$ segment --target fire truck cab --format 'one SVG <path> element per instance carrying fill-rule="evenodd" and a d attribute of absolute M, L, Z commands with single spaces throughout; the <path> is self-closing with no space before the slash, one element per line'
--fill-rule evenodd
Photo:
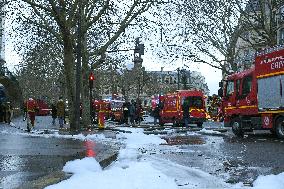
<path fill-rule="evenodd" d="M 254 66 L 250 69 L 230 75 L 220 85 L 219 95 L 223 96 L 221 106 L 224 118 L 224 125 L 232 128 L 233 133 L 238 136 L 243 136 L 244 132 L 259 129 L 268 129 L 273 133 L 277 134 L 278 138 L 284 138 L 284 86 L 283 88 L 284 80 L 284 47 L 278 47 L 267 49 L 257 54 L 254 60 Z"/>
<path fill-rule="evenodd" d="M 187 97 L 190 103 L 190 116 L 189 123 L 197 124 L 198 127 L 202 127 L 203 122 L 207 121 L 206 120 L 206 110 L 204 96 L 202 92 L 196 90 L 192 91 L 188 90 L 179 90 L 174 93 L 172 93 L 165 95 L 163 100 L 162 103 L 162 109 L 160 112 L 160 125 L 164 125 L 166 123 L 172 123 L 176 126 L 184 124 L 183 117 L 182 104 Z"/>

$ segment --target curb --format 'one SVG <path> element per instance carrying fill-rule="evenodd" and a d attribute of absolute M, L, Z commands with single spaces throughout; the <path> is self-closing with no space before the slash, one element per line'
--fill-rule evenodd
<path fill-rule="evenodd" d="M 56 184 L 64 180 L 65 180 L 69 179 L 72 175 L 73 174 L 68 174 L 62 171 L 57 171 L 39 178 L 35 180 L 28 182 L 23 185 L 18 187 L 17 189 L 41 189 L 51 185 Z M 115 152 L 104 158 L 99 161 L 100 166 L 101 164 L 102 169 L 104 169 L 109 166 L 112 162 L 116 161 L 116 160 L 118 156 L 118 152 Z"/>

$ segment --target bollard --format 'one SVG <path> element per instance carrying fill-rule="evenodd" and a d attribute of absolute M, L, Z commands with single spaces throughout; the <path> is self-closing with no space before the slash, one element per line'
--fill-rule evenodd
<path fill-rule="evenodd" d="M 104 117 L 104 111 L 103 110 L 99 110 L 98 117 L 98 128 L 100 129 L 104 129 L 105 122 Z"/>

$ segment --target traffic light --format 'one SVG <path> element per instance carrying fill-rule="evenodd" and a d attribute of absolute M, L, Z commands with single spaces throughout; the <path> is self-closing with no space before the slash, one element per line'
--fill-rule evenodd
<path fill-rule="evenodd" d="M 93 87 L 93 82 L 95 78 L 93 72 L 91 72 L 89 76 L 89 86 L 91 90 Z"/>

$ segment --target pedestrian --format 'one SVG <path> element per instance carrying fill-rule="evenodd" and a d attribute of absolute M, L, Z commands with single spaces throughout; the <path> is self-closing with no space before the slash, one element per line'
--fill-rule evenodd
<path fill-rule="evenodd" d="M 190 108 L 189 99 L 187 98 L 185 98 L 182 104 L 183 115 L 184 125 L 187 129 L 189 126 L 188 126 L 190 114 L 189 111 L 190 113 Z"/>
<path fill-rule="evenodd" d="M 143 121 L 143 110 L 141 100 L 138 99 L 136 105 L 136 120 L 135 118 L 136 122 L 137 123 L 140 125 L 141 121 Z"/>
<path fill-rule="evenodd" d="M 63 128 L 65 113 L 65 104 L 62 97 L 60 97 L 57 103 L 57 107 L 56 105 L 57 111 L 57 115 L 59 122 L 60 129 L 61 128 Z"/>
<path fill-rule="evenodd" d="M 10 124 L 11 122 L 12 112 L 13 108 L 12 110 L 12 106 L 10 102 L 11 101 L 8 101 L 4 104 L 5 108 L 5 116 L 4 114 L 5 123 L 6 123 Z"/>
<path fill-rule="evenodd" d="M 27 117 L 27 101 L 24 101 L 22 105 L 22 106 L 21 110 L 22 108 L 23 117 L 23 121 L 26 121 Z"/>
<path fill-rule="evenodd" d="M 136 111 L 135 104 L 134 100 L 131 100 L 131 103 L 129 107 L 129 112 L 130 122 L 132 126 L 135 126 L 135 117 Z"/>
<path fill-rule="evenodd" d="M 124 124 L 128 125 L 129 110 L 128 107 L 129 107 L 128 102 L 124 102 L 126 103 L 123 103 L 123 120 Z"/>
<path fill-rule="evenodd" d="M 54 102 L 53 102 L 51 106 L 52 121 L 52 125 L 55 125 L 55 123 L 57 116 L 57 108 Z"/>
<path fill-rule="evenodd" d="M 26 101 L 27 113 L 27 129 L 29 133 L 30 131 L 34 126 L 35 122 L 36 111 L 37 112 L 39 110 L 37 102 L 32 98 L 29 98 L 27 102 Z"/>
<path fill-rule="evenodd" d="M 153 111 L 154 123 L 154 125 L 157 125 L 157 120 L 161 119 L 160 118 L 160 114 L 159 116 L 160 110 L 159 104 L 158 106 L 157 104 Z M 160 124 L 160 121 L 159 122 Z"/>

